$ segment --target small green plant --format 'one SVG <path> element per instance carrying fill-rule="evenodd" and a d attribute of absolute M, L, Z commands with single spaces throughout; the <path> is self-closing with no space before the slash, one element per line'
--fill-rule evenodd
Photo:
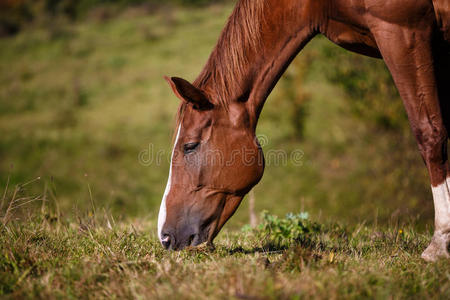
<path fill-rule="evenodd" d="M 263 239 L 268 243 L 278 247 L 288 247 L 295 243 L 300 243 L 306 240 L 309 240 L 312 234 L 319 233 L 323 229 L 321 225 L 310 220 L 308 212 L 301 212 L 297 214 L 290 213 L 286 214 L 285 218 L 280 218 L 274 215 L 269 214 L 267 211 L 262 211 L 261 218 L 262 222 L 255 230 L 255 234 L 259 239 Z"/>

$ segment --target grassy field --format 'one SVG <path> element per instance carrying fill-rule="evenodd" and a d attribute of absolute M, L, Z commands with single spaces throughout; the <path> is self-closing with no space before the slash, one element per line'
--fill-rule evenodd
<path fill-rule="evenodd" d="M 270 298 L 449 298 L 449 262 L 426 264 L 418 258 L 432 236 L 433 209 L 427 174 L 406 123 L 404 114 L 394 108 L 402 103 L 389 87 L 391 83 L 383 62 L 351 54 L 338 48 L 322 37 L 317 37 L 292 64 L 268 100 L 257 129 L 264 151 L 303 151 L 301 163 L 269 163 L 262 181 L 255 189 L 257 213 L 267 209 L 273 215 L 283 216 L 290 212 L 309 211 L 308 232 L 295 232 L 299 227 L 289 225 L 292 219 L 260 218 L 263 228 L 248 231 L 248 209 L 246 200 L 216 241 L 217 250 L 193 249 L 175 253 L 162 251 L 156 239 L 156 219 L 168 172 L 173 122 L 178 102 L 163 79 L 163 75 L 180 76 L 192 81 L 201 70 L 232 8 L 230 2 L 197 7 L 162 6 L 156 12 L 133 7 L 109 16 L 100 10 L 93 10 L 83 21 L 71 22 L 59 18 L 38 23 L 14 36 L 0 39 L 0 197 L 0 232 L 0 296 L 15 298 L 98 298 L 209 298 L 265 299 Z M 384 127 L 377 126 L 385 119 L 375 114 L 376 122 L 364 115 L 364 103 L 380 103 L 372 109 L 399 116 L 398 122 Z M 339 82 L 339 77 L 352 78 L 347 82 Z"/>
<path fill-rule="evenodd" d="M 213 253 L 203 248 L 189 249 L 178 252 L 163 251 L 155 235 L 149 235 L 156 223 L 141 219 L 116 223 L 109 215 L 98 217 L 95 213 L 90 216 L 81 217 L 75 222 L 50 217 L 46 214 L 30 216 L 26 222 L 12 223 L 0 228 L 0 294 L 14 299 L 31 298 L 60 299 L 99 299 L 103 298 L 134 299 L 299 299 L 307 298 L 328 299 L 359 299 L 363 298 L 384 299 L 447 299 L 450 295 L 450 260 L 429 264 L 420 259 L 420 254 L 429 241 L 429 237 L 418 233 L 410 226 L 392 226 L 388 229 L 361 224 L 352 229 L 331 223 L 319 224 L 306 219 L 304 215 L 280 219 L 269 215 L 264 217 L 261 226 L 254 230 L 230 231 L 223 232 L 216 242 L 216 249 Z"/>

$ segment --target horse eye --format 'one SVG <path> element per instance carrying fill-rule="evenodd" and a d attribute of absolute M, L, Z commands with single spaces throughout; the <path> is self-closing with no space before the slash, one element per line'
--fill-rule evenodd
<path fill-rule="evenodd" d="M 192 152 L 198 147 L 200 143 L 198 142 L 194 142 L 192 143 L 188 143 L 184 145 L 184 154 L 188 154 Z"/>

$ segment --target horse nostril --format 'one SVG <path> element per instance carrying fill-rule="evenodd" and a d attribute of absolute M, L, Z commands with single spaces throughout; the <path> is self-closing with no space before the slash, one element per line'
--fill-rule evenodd
<path fill-rule="evenodd" d="M 170 248 L 171 243 L 171 239 L 169 235 L 163 235 L 161 239 L 161 243 L 166 250 Z"/>

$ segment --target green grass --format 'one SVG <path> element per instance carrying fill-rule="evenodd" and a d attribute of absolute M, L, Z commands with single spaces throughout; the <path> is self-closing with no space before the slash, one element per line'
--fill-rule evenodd
<path fill-rule="evenodd" d="M 450 261 L 446 260 L 433 263 L 426 263 L 420 259 L 420 254 L 429 241 L 428 235 L 418 234 L 412 225 L 394 226 L 389 228 L 360 225 L 351 228 L 332 223 L 321 224 L 296 217 L 281 219 L 266 215 L 262 225 L 255 230 L 225 231 L 216 241 L 216 250 L 212 252 L 203 247 L 174 252 L 164 251 L 153 233 L 155 223 L 144 219 L 138 219 L 116 222 L 107 214 L 78 215 L 74 221 L 53 217 L 43 207 L 43 213 L 28 215 L 27 222 L 10 222 L 0 227 L 0 294 L 9 298 L 86 299 L 112 298 L 123 299 L 295 299 L 306 298 L 329 299 L 359 299 L 363 298 L 380 299 L 447 299 L 450 295 Z"/>

